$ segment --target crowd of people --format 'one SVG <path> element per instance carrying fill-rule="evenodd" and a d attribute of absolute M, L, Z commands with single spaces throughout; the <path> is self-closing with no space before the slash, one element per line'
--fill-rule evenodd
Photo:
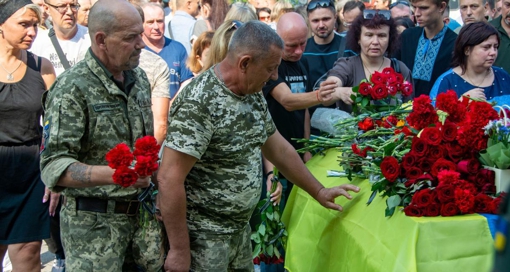
<path fill-rule="evenodd" d="M 44 239 L 55 255 L 54 271 L 254 271 L 251 244 L 252 215 L 257 203 L 272 187 L 274 166 L 281 172 L 276 189 L 270 196 L 273 203 L 284 208 L 293 185 L 299 186 L 327 209 L 344 210 L 333 200 L 341 195 L 349 199 L 360 189 L 352 184 L 325 189 L 304 166 L 313 154 L 297 154 L 301 144 L 295 139 L 312 137 L 322 132 L 310 126 L 310 119 L 318 107 L 329 107 L 352 112 L 352 88 L 375 73 L 391 66 L 413 85 L 414 93 L 407 100 L 425 94 L 432 98 L 452 88 L 460 96 L 510 105 L 510 91 L 505 85 L 510 79 L 510 0 L 459 0 L 462 23 L 449 18 L 449 0 L 391 0 L 355 1 L 314 0 L 296 5 L 282 0 L 258 0 L 230 3 L 225 0 L 179 0 L 161 1 L 135 0 L 0 0 L 0 170 L 0 260 L 8 253 L 14 271 L 40 271 L 40 247 Z M 136 139 L 152 134 L 162 147 L 159 171 L 153 176 L 139 176 L 134 185 L 125 188 L 113 182 L 114 171 L 106 161 L 105 154 L 121 142 L 134 149 Z M 156 185 L 155 215 L 142 224 L 140 195 Z M 269 271 L 284 271 L 282 266 L 260 268 Z"/>

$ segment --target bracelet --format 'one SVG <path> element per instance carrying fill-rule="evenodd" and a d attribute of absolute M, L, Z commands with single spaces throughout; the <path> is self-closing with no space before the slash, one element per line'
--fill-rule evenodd
<path fill-rule="evenodd" d="M 268 171 L 270 172 L 266 173 L 266 176 L 272 175 L 273 173 L 273 171 Z"/>
<path fill-rule="evenodd" d="M 319 98 L 319 91 L 318 90 L 314 91 L 316 92 L 316 97 L 318 102 L 322 102 L 321 101 Z"/>

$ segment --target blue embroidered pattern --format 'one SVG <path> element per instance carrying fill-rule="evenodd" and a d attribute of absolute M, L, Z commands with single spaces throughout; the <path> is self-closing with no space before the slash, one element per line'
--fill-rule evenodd
<path fill-rule="evenodd" d="M 443 39 L 445 35 L 447 28 L 445 25 L 442 30 L 434 37 L 431 39 L 427 39 L 425 36 L 424 29 L 420 38 L 415 56 L 414 66 L 412 71 L 412 75 L 413 79 L 417 79 L 426 81 L 430 81 L 435 61 Z"/>

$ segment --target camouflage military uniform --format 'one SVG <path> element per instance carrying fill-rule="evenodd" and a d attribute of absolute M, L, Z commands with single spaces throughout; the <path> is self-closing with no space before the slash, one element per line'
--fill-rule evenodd
<path fill-rule="evenodd" d="M 216 76 L 212 67 L 192 81 L 178 96 L 172 106 L 169 116 L 169 126 L 165 146 L 197 158 L 198 160 L 186 178 L 185 183 L 187 198 L 187 220 L 190 233 L 192 258 L 191 268 L 196 271 L 226 271 L 227 269 L 252 270 L 251 247 L 249 236 L 250 232 L 248 222 L 260 196 L 262 173 L 260 148 L 276 130 L 265 101 L 261 93 L 243 96 L 239 96 L 230 91 Z"/>
<path fill-rule="evenodd" d="M 112 76 L 89 51 L 84 60 L 62 74 L 51 88 L 43 102 L 46 110 L 41 157 L 42 178 L 47 187 L 55 191 L 62 191 L 67 200 L 61 210 L 61 229 L 66 258 L 66 266 L 68 271 L 130 271 L 127 267 L 122 268 L 123 264 L 134 262 L 147 271 L 159 271 L 164 263 L 162 243 L 162 226 L 157 222 L 152 222 L 150 226 L 142 231 L 138 224 L 138 216 L 130 217 L 125 214 L 113 213 L 116 201 L 128 201 L 136 198 L 140 190 L 133 188 L 123 188 L 117 185 L 102 186 L 87 188 L 63 188 L 56 185 L 59 178 L 72 163 L 79 162 L 91 165 L 107 165 L 104 154 L 119 143 L 124 142 L 133 147 L 136 139 L 153 133 L 153 124 L 149 84 L 144 72 L 138 68 L 124 72 L 126 89 L 130 90 L 128 96 L 112 81 Z M 108 208 L 106 213 L 89 212 L 76 209 L 76 197 L 87 197 L 107 199 Z"/>

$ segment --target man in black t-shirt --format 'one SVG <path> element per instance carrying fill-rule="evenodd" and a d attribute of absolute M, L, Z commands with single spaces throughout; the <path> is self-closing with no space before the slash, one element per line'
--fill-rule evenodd
<path fill-rule="evenodd" d="M 307 5 L 307 11 L 309 23 L 314 36 L 308 39 L 304 54 L 302 60 L 308 71 L 308 79 L 312 87 L 319 84 L 318 80 L 332 68 L 339 55 L 342 56 L 343 52 L 338 51 L 345 48 L 345 42 L 340 50 L 342 40 L 346 38 L 341 36 L 334 31 L 337 13 L 333 2 L 325 3 L 323 1 L 313 0 Z M 323 106 L 321 105 L 308 108 L 311 117 L 317 108 Z M 316 135 L 320 134 L 319 130 L 311 127 L 311 134 Z M 335 108 L 335 103 L 329 107 Z M 306 91 L 313 91 L 313 88 Z"/>
<path fill-rule="evenodd" d="M 303 17 L 297 13 L 291 12 L 283 15 L 280 19 L 277 25 L 277 32 L 284 42 L 284 51 L 281 63 L 278 69 L 278 80 L 269 80 L 263 89 L 263 93 L 268 103 L 268 107 L 276 127 L 283 137 L 292 144 L 294 148 L 298 149 L 303 146 L 291 138 L 308 138 L 310 134 L 310 120 L 307 108 L 331 99 L 331 92 L 324 92 L 320 90 L 316 92 L 306 92 L 311 87 L 307 78 L 307 71 L 301 60 L 302 55 L 306 46 L 308 29 L 305 21 Z M 269 173 L 274 167 L 266 160 L 264 159 L 265 173 Z M 289 186 L 284 194 L 284 200 L 289 196 L 291 186 Z M 309 153 L 303 156 L 304 161 L 310 160 L 311 156 Z"/>

